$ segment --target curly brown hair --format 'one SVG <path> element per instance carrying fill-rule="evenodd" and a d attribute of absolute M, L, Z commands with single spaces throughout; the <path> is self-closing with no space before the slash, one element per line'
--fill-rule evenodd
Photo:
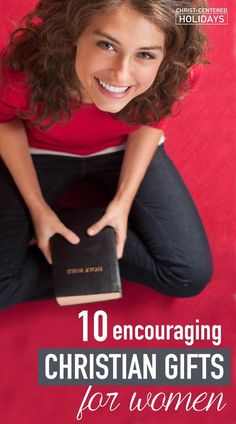
<path fill-rule="evenodd" d="M 82 103 L 80 84 L 75 71 L 75 63 L 76 43 L 83 31 L 96 15 L 117 9 L 121 4 L 126 3 L 156 25 L 165 33 L 165 55 L 153 84 L 146 92 L 136 97 L 119 112 L 113 115 L 118 119 L 125 121 L 131 124 L 150 124 L 159 120 L 170 113 L 172 105 L 182 96 L 187 87 L 187 79 L 191 66 L 196 63 L 203 63 L 206 49 L 206 36 L 198 25 L 176 25 L 175 20 L 176 8 L 192 8 L 206 5 L 205 1 L 177 0 L 40 0 L 33 11 L 25 16 L 21 22 L 21 27 L 12 33 L 9 44 L 5 49 L 2 58 L 12 70 L 23 71 L 31 88 L 30 106 L 27 113 L 21 116 L 25 119 L 35 115 L 34 125 L 41 125 L 46 118 L 50 118 L 50 125 L 61 119 L 68 119 L 73 109 L 79 107 Z M 76 101 L 73 97 L 72 93 L 76 93 Z"/>

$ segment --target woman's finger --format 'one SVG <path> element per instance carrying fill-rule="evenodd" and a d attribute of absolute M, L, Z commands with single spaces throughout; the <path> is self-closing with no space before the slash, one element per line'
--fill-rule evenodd
<path fill-rule="evenodd" d="M 80 240 L 77 234 L 76 234 L 63 225 L 58 233 L 58 234 L 62 235 L 67 241 L 73 244 L 77 244 L 81 241 Z"/>
<path fill-rule="evenodd" d="M 90 227 L 89 227 L 87 231 L 88 235 L 93 236 L 99 233 L 102 229 L 108 225 L 108 220 L 105 214 L 102 218 Z"/>

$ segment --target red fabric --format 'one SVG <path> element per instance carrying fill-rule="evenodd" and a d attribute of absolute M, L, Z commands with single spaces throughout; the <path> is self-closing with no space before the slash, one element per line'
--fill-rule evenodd
<path fill-rule="evenodd" d="M 87 155 L 95 153 L 111 147 L 117 146 L 125 143 L 127 139 L 127 135 L 140 127 L 139 125 L 131 126 L 114 118 L 111 114 L 100 111 L 94 104 L 87 104 L 74 111 L 70 120 L 66 123 L 58 124 L 47 130 L 41 130 L 36 127 L 26 127 L 30 147 L 54 151 L 64 152 L 72 154 Z M 27 111 L 29 100 L 29 89 L 25 83 L 23 75 L 24 74 L 5 70 L 0 93 L 0 122 L 8 121 L 15 118 L 18 112 Z M 166 120 L 162 120 L 152 127 L 164 129 Z"/>
<path fill-rule="evenodd" d="M 231 386 L 183 387 L 127 387 L 103 386 L 95 388 L 102 393 L 119 391 L 121 407 L 112 413 L 103 408 L 93 413 L 86 413 L 82 423 L 93 424 L 97 422 L 119 424 L 152 424 L 156 423 L 173 424 L 232 424 L 236 424 L 235 385 L 236 378 L 235 349 L 235 284 L 236 276 L 235 263 L 235 150 L 233 146 L 235 138 L 235 124 L 233 120 L 235 108 L 235 83 L 232 76 L 235 63 L 234 55 L 233 8 L 226 0 L 221 1 L 211 0 L 210 7 L 229 7 L 229 26 L 209 26 L 211 64 L 204 67 L 198 82 L 190 96 L 185 99 L 181 113 L 170 121 L 167 131 L 167 149 L 177 165 L 193 195 L 205 225 L 213 251 L 215 270 L 212 281 L 201 295 L 191 299 L 171 299 L 134 283 L 124 282 L 124 296 L 122 300 L 79 307 L 60 308 L 52 301 L 22 304 L 0 313 L 0 421 L 4 424 L 40 424 L 44 422 L 48 424 L 69 424 L 76 423 L 76 413 L 85 391 L 83 387 L 40 387 L 37 383 L 37 351 L 38 347 L 59 348 L 134 348 L 185 347 L 179 342 L 115 342 L 111 336 L 111 328 L 116 324 L 192 324 L 197 317 L 203 324 L 222 324 L 222 347 L 231 348 L 232 352 L 231 379 Z M 220 413 L 213 409 L 206 412 L 183 411 L 153 412 L 148 409 L 131 413 L 127 407 L 128 399 L 135 390 L 142 397 L 149 392 L 156 393 L 162 391 L 167 393 L 180 391 L 183 395 L 190 391 L 195 395 L 204 391 L 209 394 L 223 392 L 226 406 Z M 107 341 L 100 343 L 91 338 L 86 343 L 82 341 L 82 330 L 76 316 L 83 309 L 88 309 L 90 316 L 89 329 L 92 329 L 92 314 L 99 309 L 104 309 L 108 315 L 109 336 Z M 13 21 L 31 7 L 33 0 L 9 0 L 5 2 L 1 0 L 0 11 L 6 22 L 3 29 L 4 42 Z M 204 341 L 193 346 L 193 353 L 195 347 L 210 347 L 210 342 Z"/>

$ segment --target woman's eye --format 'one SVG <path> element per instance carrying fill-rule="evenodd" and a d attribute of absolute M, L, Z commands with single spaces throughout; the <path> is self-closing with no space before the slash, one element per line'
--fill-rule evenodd
<path fill-rule="evenodd" d="M 151 54 L 147 52 L 139 52 L 138 55 L 140 57 L 143 59 L 149 60 L 151 59 L 155 59 L 155 57 Z"/>
<path fill-rule="evenodd" d="M 101 48 L 105 50 L 113 51 L 114 49 L 113 44 L 112 46 L 109 42 L 103 41 L 98 41 L 96 44 Z"/>

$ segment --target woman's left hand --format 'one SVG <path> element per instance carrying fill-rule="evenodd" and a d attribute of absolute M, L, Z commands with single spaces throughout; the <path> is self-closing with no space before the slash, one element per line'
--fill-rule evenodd
<path fill-rule="evenodd" d="M 109 226 L 113 227 L 115 231 L 116 237 L 116 244 L 117 256 L 119 260 L 122 256 L 127 235 L 127 230 L 129 210 L 130 208 L 126 206 L 123 202 L 113 199 L 108 206 L 104 214 L 101 219 L 91 226 L 86 232 L 91 236 L 93 236 L 100 232 L 104 227 Z"/>

